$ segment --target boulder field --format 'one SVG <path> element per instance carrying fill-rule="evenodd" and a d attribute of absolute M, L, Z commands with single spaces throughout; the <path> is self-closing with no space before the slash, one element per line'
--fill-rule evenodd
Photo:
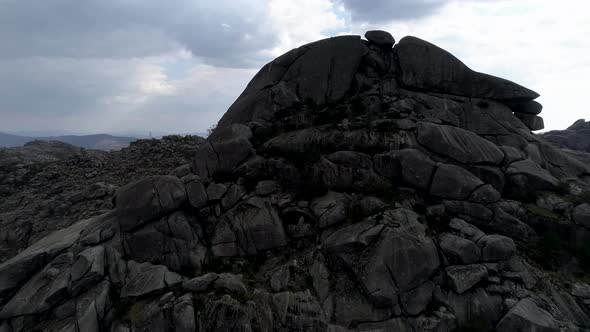
<path fill-rule="evenodd" d="M 167 174 L 146 177 L 117 188 L 112 209 L 51 233 L 0 263 L 0 332 L 41 331 L 187 331 L 587 331 L 590 327 L 590 287 L 587 283 L 590 257 L 590 167 L 530 132 L 544 128 L 537 93 L 515 83 L 472 70 L 447 51 L 416 37 L 404 37 L 398 42 L 386 31 L 370 31 L 364 36 L 342 36 L 317 41 L 285 53 L 262 68 L 222 118 L 207 140 L 195 146 L 192 161 Z"/>

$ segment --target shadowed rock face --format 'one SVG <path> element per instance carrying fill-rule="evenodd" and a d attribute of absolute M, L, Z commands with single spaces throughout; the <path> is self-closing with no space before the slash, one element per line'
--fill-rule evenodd
<path fill-rule="evenodd" d="M 468 97 L 492 99 L 506 101 L 529 101 L 537 98 L 539 94 L 515 83 L 501 78 L 473 71 L 458 59 L 448 52 L 430 43 L 415 37 L 408 36 L 401 39 L 395 49 L 399 67 L 401 69 L 400 82 L 405 86 L 427 91 L 444 93 Z"/>
<path fill-rule="evenodd" d="M 539 127 L 537 94 L 512 82 L 472 71 L 446 51 L 414 37 L 407 37 L 392 48 L 395 39 L 386 32 L 372 31 L 364 42 L 359 36 L 344 36 L 318 41 L 291 51 L 269 63 L 252 80 L 206 141 L 194 147 L 194 158 L 168 175 L 141 178 L 117 189 L 113 210 L 95 218 L 81 221 L 48 236 L 0 265 L 0 331 L 412 331 L 495 330 L 500 331 L 577 331 L 589 328 L 590 284 L 576 283 L 573 291 L 547 275 L 547 269 L 561 270 L 565 280 L 590 271 L 585 253 L 590 235 L 590 168 L 530 132 Z"/>

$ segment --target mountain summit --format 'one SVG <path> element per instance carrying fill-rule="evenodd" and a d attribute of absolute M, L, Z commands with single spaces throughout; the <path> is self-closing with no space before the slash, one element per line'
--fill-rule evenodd
<path fill-rule="evenodd" d="M 398 44 L 387 31 L 369 31 L 365 41 L 358 36 L 343 36 L 316 41 L 284 54 L 262 68 L 230 108 L 206 141 L 198 146 L 191 164 L 180 165 L 171 175 L 152 176 L 118 188 L 111 211 L 52 233 L 0 264 L 0 331 L 490 331 L 580 331 L 590 328 L 590 286 L 585 281 L 590 270 L 590 168 L 530 132 L 544 127 L 537 93 L 508 80 L 473 71 L 447 51 L 415 37 L 403 37 Z"/>

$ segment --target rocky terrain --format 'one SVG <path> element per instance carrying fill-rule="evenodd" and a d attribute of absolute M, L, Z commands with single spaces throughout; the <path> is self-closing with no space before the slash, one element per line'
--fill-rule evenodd
<path fill-rule="evenodd" d="M 565 130 L 555 130 L 544 133 L 542 133 L 542 138 L 565 150 L 565 152 L 581 160 L 587 164 L 590 164 L 590 121 L 585 121 L 584 119 L 580 119 Z"/>
<path fill-rule="evenodd" d="M 171 172 L 175 168 L 191 159 L 196 146 L 204 140 L 196 136 L 167 136 L 160 140 L 138 140 L 120 151 L 107 153 L 102 151 L 81 149 L 62 142 L 35 141 L 27 144 L 23 147 L 7 148 L 0 148 L 0 263 L 4 261 L 51 232 L 68 226 L 74 222 L 102 213 L 112 208 L 112 199 L 117 188 L 129 182 L 130 178 L 139 179 L 154 175 Z"/>
<path fill-rule="evenodd" d="M 167 159 L 147 151 L 138 160 L 79 171 L 76 178 L 66 172 L 56 184 L 83 181 L 84 175 L 104 170 L 105 182 L 120 187 L 99 204 L 106 211 L 86 220 L 80 211 L 72 214 L 80 219 L 62 224 L 26 243 L 27 249 L 9 254 L 0 266 L 0 331 L 435 331 L 589 331 L 590 281 L 590 168 L 530 131 L 544 128 L 537 93 L 512 82 L 472 70 L 443 49 L 415 37 L 405 37 L 397 43 L 386 31 L 370 31 L 364 36 L 343 36 L 318 41 L 290 51 L 263 67 L 226 113 L 206 141 L 187 148 L 191 160 Z M 152 172 L 137 172 L 153 159 L 178 163 L 173 171 L 157 163 Z M 20 224 L 3 223 L 4 234 L 18 233 Z M 67 203 L 61 192 L 44 198 Z M 40 216 L 31 219 L 32 227 L 49 219 Z M 21 201 L 38 199 L 31 190 Z"/>

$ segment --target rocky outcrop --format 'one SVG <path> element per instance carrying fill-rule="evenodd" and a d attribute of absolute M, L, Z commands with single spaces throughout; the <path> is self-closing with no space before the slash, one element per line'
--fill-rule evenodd
<path fill-rule="evenodd" d="M 363 40 L 358 36 L 336 37 L 305 45 L 272 61 L 258 73 L 220 121 L 208 140 L 191 147 L 192 161 L 183 160 L 162 175 L 141 176 L 104 196 L 111 202 L 109 211 L 52 232 L 0 264 L 0 331 L 450 331 L 457 330 L 538 331 L 578 331 L 589 327 L 590 286 L 577 282 L 571 292 L 543 270 L 551 259 L 564 273 L 586 271 L 584 249 L 590 236 L 586 198 L 590 187 L 590 169 L 530 132 L 539 126 L 525 119 L 541 112 L 536 93 L 514 83 L 471 70 L 446 51 L 411 36 L 398 43 L 386 32 L 372 31 Z"/>
<path fill-rule="evenodd" d="M 564 130 L 555 130 L 543 133 L 541 136 L 546 140 L 560 147 L 569 149 L 582 151 L 590 153 L 590 121 L 585 121 L 583 118 L 575 122 L 571 126 Z"/>

